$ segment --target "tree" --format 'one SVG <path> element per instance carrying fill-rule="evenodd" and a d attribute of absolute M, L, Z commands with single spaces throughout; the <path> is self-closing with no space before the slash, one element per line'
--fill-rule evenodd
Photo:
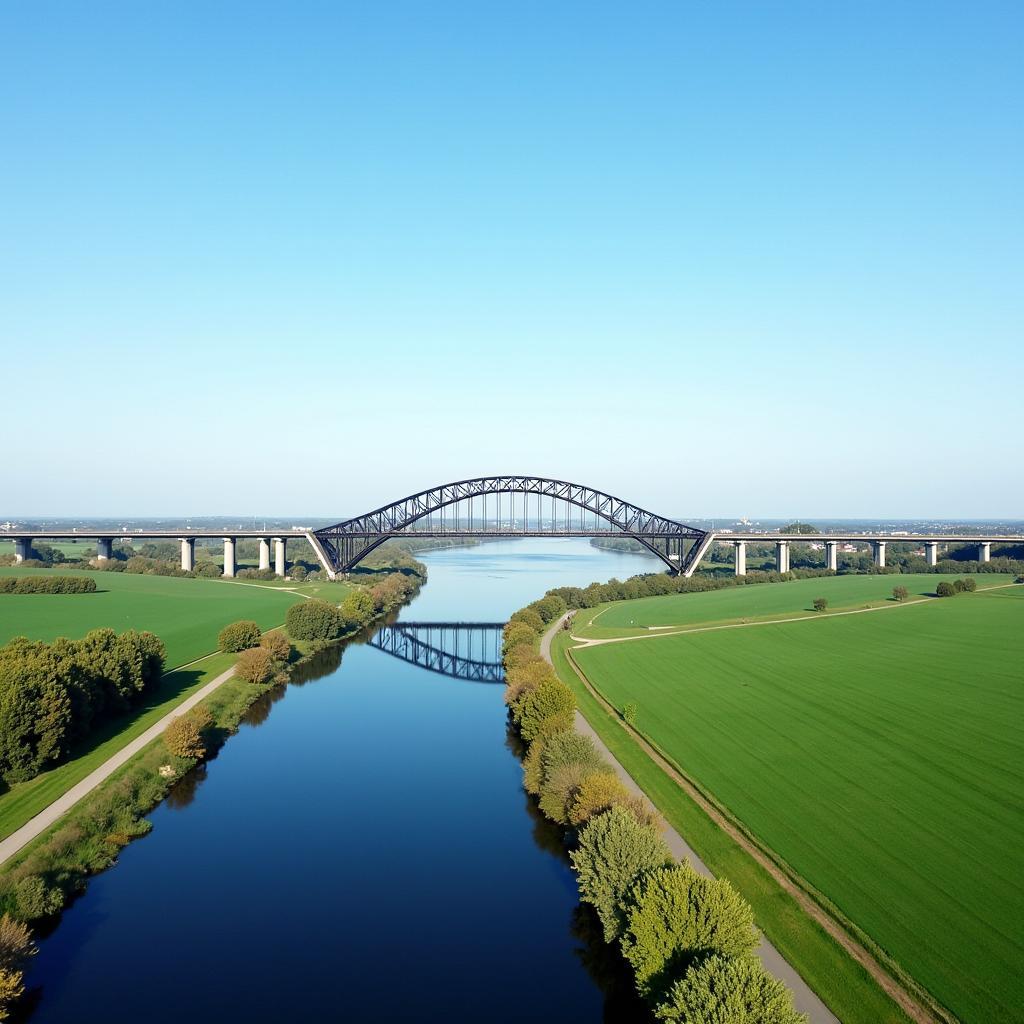
<path fill-rule="evenodd" d="M 256 647 L 260 643 L 261 631 L 257 623 L 250 620 L 239 620 L 223 628 L 219 635 L 218 642 L 220 651 L 233 653 Z"/>
<path fill-rule="evenodd" d="M 581 899 L 594 906 L 601 921 L 606 943 L 620 935 L 625 919 L 622 902 L 629 890 L 644 873 L 669 865 L 672 856 L 654 828 L 642 825 L 625 809 L 613 806 L 610 810 L 591 819 L 580 834 L 578 848 L 569 854 L 577 874 Z"/>
<path fill-rule="evenodd" d="M 740 956 L 752 953 L 758 942 L 751 906 L 723 879 L 711 879 L 699 874 L 687 863 L 654 870 L 642 877 L 630 890 L 622 939 L 622 952 L 634 969 L 638 989 L 645 998 L 657 1002 L 666 995 L 673 979 L 697 959 L 711 953 Z"/>
<path fill-rule="evenodd" d="M 544 731 L 545 722 L 553 717 L 563 722 L 567 717 L 571 724 L 572 713 L 575 709 L 575 698 L 570 688 L 556 678 L 551 678 L 525 693 L 512 707 L 513 717 L 519 727 L 522 736 L 528 743 Z"/>
<path fill-rule="evenodd" d="M 794 534 L 815 535 L 821 532 L 811 524 L 795 521 L 787 525 L 780 527 L 778 532 L 784 534 Z"/>
<path fill-rule="evenodd" d="M 366 625 L 373 619 L 375 612 L 373 599 L 366 590 L 360 589 L 352 592 L 343 600 L 340 610 L 340 614 L 345 629 L 349 631 L 359 629 Z"/>
<path fill-rule="evenodd" d="M 955 595 L 956 591 L 953 586 L 949 581 L 944 580 L 939 582 L 936 588 L 936 595 L 941 598 L 951 597 Z"/>
<path fill-rule="evenodd" d="M 826 610 L 828 606 L 828 600 L 824 597 L 818 597 L 813 600 L 813 607 L 816 612 L 822 612 Z"/>
<path fill-rule="evenodd" d="M 275 661 L 270 651 L 262 647 L 257 647 L 244 650 L 239 656 L 236 662 L 235 671 L 236 676 L 247 682 L 255 684 L 263 684 L 267 682 L 273 677 L 276 668 Z"/>
<path fill-rule="evenodd" d="M 683 978 L 672 985 L 666 999 L 655 1009 L 659 1020 L 684 1024 L 806 1024 L 808 1018 L 794 1009 L 791 994 L 782 982 L 768 974 L 759 960 L 752 956 L 731 957 L 714 954 L 688 969 Z"/>
<path fill-rule="evenodd" d="M 901 585 L 893 588 L 893 598 L 898 602 L 903 602 L 907 600 L 909 596 L 909 592 L 907 587 Z"/>
<path fill-rule="evenodd" d="M 288 634 L 295 640 L 325 641 L 337 638 L 342 630 L 342 620 L 337 608 L 328 602 L 316 598 L 296 603 L 289 608 L 286 614 L 286 626 Z"/>
<path fill-rule="evenodd" d="M 522 623 L 538 634 L 542 632 L 545 624 L 539 613 L 533 608 L 527 607 L 515 612 L 510 618 L 510 623 Z"/>
<path fill-rule="evenodd" d="M 538 639 L 537 633 L 526 623 L 519 621 L 510 622 L 503 631 L 502 653 L 505 657 L 515 648 L 521 645 L 528 645 L 533 653 L 536 647 Z"/>
<path fill-rule="evenodd" d="M 977 588 L 977 581 L 972 577 L 967 577 L 962 580 L 962 591 L 970 593 L 975 592 Z"/>
<path fill-rule="evenodd" d="M 184 758 L 202 759 L 207 751 L 205 735 L 213 723 L 213 718 L 208 710 L 200 706 L 188 713 L 174 718 L 164 731 L 163 737 L 165 745 L 172 755 Z"/>
<path fill-rule="evenodd" d="M 287 637 L 278 630 L 265 633 L 260 639 L 260 647 L 267 651 L 276 662 L 284 664 L 289 661 L 291 654 L 291 645 Z"/>
<path fill-rule="evenodd" d="M 607 769 L 590 773 L 580 784 L 568 814 L 570 823 L 578 827 L 586 824 L 591 818 L 608 810 L 613 806 L 625 806 L 632 795 L 612 769 Z"/>
<path fill-rule="evenodd" d="M 8 1019 L 10 1006 L 19 999 L 24 992 L 23 977 L 23 968 L 28 959 L 37 952 L 27 925 L 12 919 L 6 912 L 0 919 L 0 1020 Z"/>

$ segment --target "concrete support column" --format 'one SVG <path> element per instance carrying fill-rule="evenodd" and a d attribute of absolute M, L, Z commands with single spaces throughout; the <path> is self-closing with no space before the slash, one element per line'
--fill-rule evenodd
<path fill-rule="evenodd" d="M 938 542 L 931 541 L 925 543 L 926 562 L 929 566 L 933 566 L 937 565 L 938 557 Z"/>
<path fill-rule="evenodd" d="M 195 546 L 195 538 L 180 538 L 181 565 L 181 569 L 185 571 L 193 571 L 195 562 L 194 552 Z"/>
<path fill-rule="evenodd" d="M 734 544 L 734 567 L 736 576 L 742 576 L 746 575 L 746 542 L 737 540 Z"/>
<path fill-rule="evenodd" d="M 282 578 L 286 575 L 286 538 L 274 538 L 275 554 L 275 573 Z"/>
<path fill-rule="evenodd" d="M 991 558 L 991 542 L 985 541 L 978 543 L 978 561 L 985 563 L 989 562 Z"/>
<path fill-rule="evenodd" d="M 783 573 L 789 571 L 789 560 L 790 556 L 789 545 L 789 541 L 779 540 L 776 545 L 776 551 L 777 571 Z"/>
<path fill-rule="evenodd" d="M 825 541 L 826 561 L 826 568 L 834 572 L 838 570 L 838 541 Z"/>
<path fill-rule="evenodd" d="M 874 557 L 874 565 L 881 568 L 885 566 L 886 541 L 882 540 L 873 541 Z"/>
<path fill-rule="evenodd" d="M 264 538 L 259 538 L 259 568 L 261 571 L 270 569 L 270 546 L 268 540 Z"/>
<path fill-rule="evenodd" d="M 97 538 L 97 559 L 100 561 L 105 561 L 112 558 L 112 546 L 113 542 L 112 538 Z"/>
<path fill-rule="evenodd" d="M 236 573 L 236 542 L 234 537 L 226 537 L 224 540 L 224 560 L 223 577 L 233 578 Z"/>
<path fill-rule="evenodd" d="M 15 559 L 16 563 L 20 563 L 29 558 L 31 551 L 31 540 L 27 538 L 18 538 L 14 540 L 15 548 Z"/>

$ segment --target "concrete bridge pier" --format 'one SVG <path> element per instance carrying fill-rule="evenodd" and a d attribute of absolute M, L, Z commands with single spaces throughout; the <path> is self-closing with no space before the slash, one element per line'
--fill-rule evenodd
<path fill-rule="evenodd" d="M 874 565 L 880 568 L 885 566 L 886 541 L 882 540 L 873 541 Z"/>
<path fill-rule="evenodd" d="M 742 576 L 746 575 L 746 542 L 737 540 L 734 544 L 734 568 L 736 576 Z"/>
<path fill-rule="evenodd" d="M 181 568 L 184 571 L 193 571 L 195 562 L 194 552 L 195 546 L 195 538 L 180 538 Z"/>
<path fill-rule="evenodd" d="M 224 537 L 224 556 L 223 577 L 232 578 L 236 575 L 236 542 L 234 537 Z"/>
<path fill-rule="evenodd" d="M 776 553 L 777 571 L 780 573 L 788 572 L 790 567 L 790 558 L 789 541 L 779 540 L 776 544 Z"/>
<path fill-rule="evenodd" d="M 30 557 L 31 549 L 31 541 L 27 538 L 16 538 L 14 542 L 15 546 L 15 563 L 21 563 Z"/>
<path fill-rule="evenodd" d="M 933 566 L 937 565 L 938 557 L 938 543 L 933 541 L 925 542 L 925 553 L 926 561 L 929 566 Z"/>
<path fill-rule="evenodd" d="M 262 571 L 270 569 L 270 544 L 266 538 L 259 538 L 259 569 Z"/>
<path fill-rule="evenodd" d="M 274 538 L 275 556 L 275 573 L 280 577 L 285 577 L 286 573 L 286 538 Z"/>
<path fill-rule="evenodd" d="M 106 538 L 97 538 L 97 560 L 102 561 L 110 560 L 113 556 L 112 546 L 113 544 L 113 539 L 108 537 Z"/>
<path fill-rule="evenodd" d="M 838 568 L 838 542 L 834 541 L 825 541 L 826 561 L 826 566 L 828 570 L 836 572 Z"/>
<path fill-rule="evenodd" d="M 991 542 L 985 541 L 978 543 L 978 562 L 987 563 L 991 560 Z"/>

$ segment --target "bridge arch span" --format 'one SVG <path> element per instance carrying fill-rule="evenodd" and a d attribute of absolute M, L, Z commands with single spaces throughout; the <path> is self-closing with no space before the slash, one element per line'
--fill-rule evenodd
<path fill-rule="evenodd" d="M 620 498 L 588 486 L 550 478 L 521 475 L 498 475 L 472 478 L 440 485 L 405 497 L 367 513 L 318 530 L 309 535 L 328 575 L 348 572 L 379 545 L 392 538 L 412 535 L 445 537 L 600 536 L 625 536 L 637 541 L 662 560 L 671 571 L 691 575 L 713 536 L 699 529 L 656 514 Z M 503 528 L 500 516 L 501 495 L 535 495 L 538 499 L 537 525 L 530 527 L 528 502 L 524 501 L 524 519 L 520 525 L 513 515 L 508 528 Z M 551 498 L 553 517 L 556 505 L 580 510 L 579 526 L 573 525 L 570 515 L 563 527 L 557 527 L 555 517 L 545 529 L 539 504 L 545 498 Z M 499 515 L 493 527 L 487 517 L 486 498 L 494 495 Z M 446 516 L 446 511 L 468 503 L 468 518 Z M 484 508 L 482 520 L 473 512 L 475 500 L 480 499 Z M 414 524 L 427 520 L 428 526 L 413 530 Z"/>

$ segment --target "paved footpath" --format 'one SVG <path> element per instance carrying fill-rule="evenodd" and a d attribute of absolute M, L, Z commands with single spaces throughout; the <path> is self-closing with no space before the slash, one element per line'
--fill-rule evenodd
<path fill-rule="evenodd" d="M 132 757 L 161 735 L 172 720 L 193 708 L 232 676 L 235 671 L 233 667 L 206 684 L 111 757 L 87 776 L 0 843 L 0 865 L 6 862 L 47 829 L 84 797 L 98 786 Z"/>
<path fill-rule="evenodd" d="M 812 1024 L 840 1024 L 839 1020 L 813 991 L 795 969 L 762 934 L 757 952 L 768 971 L 787 985 L 793 993 L 795 1006 L 801 1012 L 807 1014 Z M 575 721 L 577 731 L 590 737 L 606 760 L 612 765 L 620 778 L 631 792 L 649 802 L 645 793 L 605 745 L 581 712 L 576 710 Z M 680 860 L 687 859 L 697 871 L 708 877 L 713 877 L 712 873 L 677 831 L 666 822 L 662 835 L 673 855 Z M 555 633 L 562 625 L 568 613 L 542 636 L 540 654 L 551 663 L 550 646 Z"/>

